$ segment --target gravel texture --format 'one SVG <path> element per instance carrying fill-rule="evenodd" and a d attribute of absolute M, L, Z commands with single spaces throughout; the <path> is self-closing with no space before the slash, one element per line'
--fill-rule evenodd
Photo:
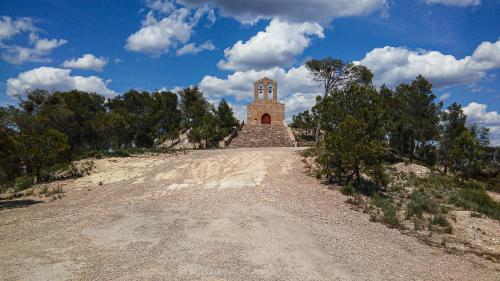
<path fill-rule="evenodd" d="M 402 234 L 381 224 L 370 222 L 368 215 L 352 210 L 344 203 L 346 197 L 304 173 L 304 164 L 297 148 L 259 148 L 194 151 L 183 155 L 162 155 L 96 160 L 96 168 L 92 174 L 83 178 L 54 183 L 50 186 L 63 186 L 65 197 L 54 201 L 38 198 L 24 198 L 17 204 L 0 202 L 0 279 L 11 280 L 500 280 L 500 269 L 497 263 L 472 255 L 448 254 L 439 248 L 426 245 L 414 237 Z"/>

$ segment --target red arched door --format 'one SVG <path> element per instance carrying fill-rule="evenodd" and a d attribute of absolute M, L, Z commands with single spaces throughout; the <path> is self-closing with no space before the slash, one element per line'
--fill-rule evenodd
<path fill-rule="evenodd" d="M 261 119 L 261 124 L 271 124 L 271 117 L 270 115 L 266 113 L 266 114 L 263 115 Z"/>

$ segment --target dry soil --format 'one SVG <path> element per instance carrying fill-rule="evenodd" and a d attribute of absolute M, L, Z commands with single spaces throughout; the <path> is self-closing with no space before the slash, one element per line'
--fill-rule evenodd
<path fill-rule="evenodd" d="M 498 264 L 471 254 L 460 255 L 447 253 L 440 248 L 428 246 L 412 236 L 402 234 L 397 230 L 369 221 L 369 216 L 350 209 L 344 202 L 346 197 L 304 174 L 304 164 L 297 148 L 260 148 L 195 151 L 181 155 L 164 155 L 96 160 L 96 167 L 91 175 L 78 179 L 52 183 L 51 187 L 62 186 L 66 197 L 54 201 L 43 198 L 24 198 L 16 203 L 0 203 L 0 279 L 11 280 L 434 280 L 500 280 L 500 268 Z"/>

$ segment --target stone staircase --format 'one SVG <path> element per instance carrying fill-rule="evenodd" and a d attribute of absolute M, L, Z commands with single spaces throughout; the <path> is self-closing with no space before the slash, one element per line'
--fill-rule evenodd
<path fill-rule="evenodd" d="M 231 142 L 228 147 L 231 148 L 259 147 L 288 147 L 295 146 L 287 131 L 286 127 L 282 125 L 260 124 L 255 125 L 245 125 L 235 138 Z"/>

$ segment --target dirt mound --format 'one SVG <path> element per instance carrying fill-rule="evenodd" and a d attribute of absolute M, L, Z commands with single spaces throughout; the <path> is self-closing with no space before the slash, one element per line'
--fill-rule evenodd
<path fill-rule="evenodd" d="M 404 162 L 399 162 L 401 163 L 397 163 L 390 166 L 392 170 L 396 173 L 401 173 L 409 175 L 409 174 L 413 174 L 418 177 L 426 177 L 430 175 L 431 171 L 430 169 L 424 166 L 412 163 L 408 164 Z"/>

